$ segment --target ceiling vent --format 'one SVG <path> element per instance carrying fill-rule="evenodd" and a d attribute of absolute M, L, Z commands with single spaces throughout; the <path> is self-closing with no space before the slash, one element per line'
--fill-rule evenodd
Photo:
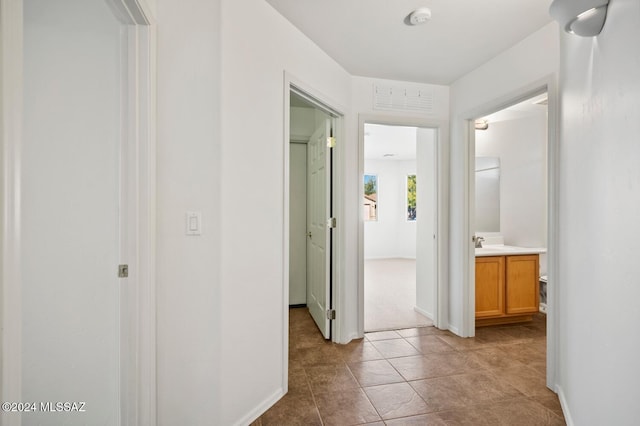
<path fill-rule="evenodd" d="M 428 113 L 433 113 L 434 99 L 433 91 L 428 89 L 420 88 L 390 86 L 374 85 L 373 109 L 378 110 L 418 111 Z"/>

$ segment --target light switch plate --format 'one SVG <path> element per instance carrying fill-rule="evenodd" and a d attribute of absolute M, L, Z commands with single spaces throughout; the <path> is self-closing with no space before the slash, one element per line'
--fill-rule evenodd
<path fill-rule="evenodd" d="M 202 234 L 202 213 L 197 211 L 186 211 L 186 235 L 191 236 L 198 236 Z"/>

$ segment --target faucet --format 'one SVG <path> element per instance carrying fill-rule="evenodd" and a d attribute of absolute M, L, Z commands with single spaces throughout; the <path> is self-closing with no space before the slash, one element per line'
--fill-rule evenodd
<path fill-rule="evenodd" d="M 485 241 L 484 237 L 478 236 L 476 236 L 475 239 L 475 248 L 482 248 L 482 242 Z"/>

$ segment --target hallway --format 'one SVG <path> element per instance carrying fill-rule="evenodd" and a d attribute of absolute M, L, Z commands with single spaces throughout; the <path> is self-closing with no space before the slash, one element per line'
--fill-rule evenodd
<path fill-rule="evenodd" d="M 476 338 L 463 339 L 433 327 L 425 327 L 368 333 L 364 339 L 353 341 L 347 345 L 337 345 L 322 339 L 306 308 L 290 309 L 289 393 L 251 425 L 351 425 L 360 424 L 391 425 L 565 425 L 557 396 L 545 387 L 546 349 L 546 334 L 545 315 L 539 314 L 531 324 L 478 329 Z"/>

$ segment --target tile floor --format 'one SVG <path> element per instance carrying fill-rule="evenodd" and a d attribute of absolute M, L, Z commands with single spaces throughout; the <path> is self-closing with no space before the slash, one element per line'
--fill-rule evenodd
<path fill-rule="evenodd" d="M 475 338 L 463 339 L 432 327 L 425 327 L 368 333 L 365 338 L 341 346 L 323 340 L 306 308 L 290 309 L 290 338 L 289 393 L 254 422 L 252 426 L 281 425 L 504 425 L 565 425 L 557 396 L 545 387 L 545 367 L 546 328 L 544 315 L 538 315 L 532 324 L 479 328 Z"/>
<path fill-rule="evenodd" d="M 365 330 L 372 331 L 433 325 L 432 321 L 414 310 L 416 302 L 416 259 L 372 259 L 364 261 L 364 312 Z"/>

